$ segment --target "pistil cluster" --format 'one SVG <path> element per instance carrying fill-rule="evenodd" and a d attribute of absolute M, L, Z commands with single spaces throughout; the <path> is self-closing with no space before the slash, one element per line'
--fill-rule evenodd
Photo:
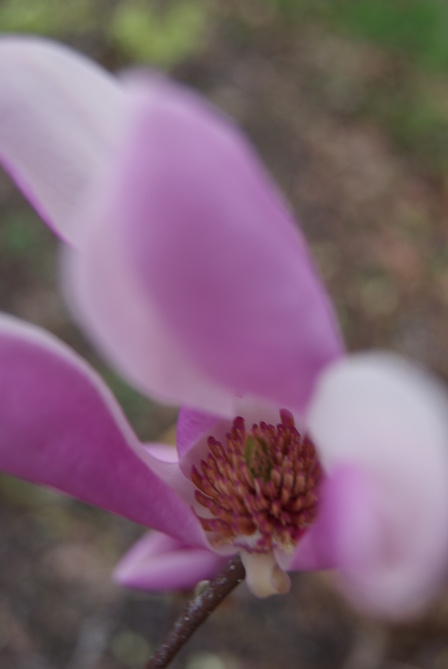
<path fill-rule="evenodd" d="M 270 552 L 275 547 L 291 552 L 301 536 L 313 522 L 318 510 L 318 488 L 322 478 L 322 469 L 313 444 L 307 435 L 302 436 L 296 428 L 291 413 L 283 409 L 280 413 L 281 423 L 276 426 L 262 422 L 255 424 L 248 430 L 242 417 L 236 417 L 223 445 L 211 435 L 208 439 L 209 452 L 200 465 L 200 471 L 193 466 L 191 478 L 196 487 L 195 500 L 204 510 L 205 517 L 199 512 L 198 517 L 211 542 L 216 546 L 227 544 L 239 546 L 250 552 Z"/>

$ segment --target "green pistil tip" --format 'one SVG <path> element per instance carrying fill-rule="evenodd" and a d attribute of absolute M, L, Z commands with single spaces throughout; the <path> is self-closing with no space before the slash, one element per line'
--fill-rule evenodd
<path fill-rule="evenodd" d="M 246 438 L 244 453 L 244 459 L 250 471 L 254 478 L 262 478 L 266 483 L 270 478 L 273 465 L 269 456 L 268 447 L 264 440 L 251 435 Z"/>

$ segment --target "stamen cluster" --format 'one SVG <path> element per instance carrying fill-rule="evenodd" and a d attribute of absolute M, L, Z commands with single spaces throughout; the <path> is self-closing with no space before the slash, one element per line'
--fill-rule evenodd
<path fill-rule="evenodd" d="M 313 522 L 317 513 L 318 501 L 317 490 L 322 477 L 322 470 L 313 443 L 306 434 L 303 438 L 296 428 L 291 414 L 283 409 L 280 413 L 281 423 L 276 426 L 262 422 L 255 424 L 247 431 L 243 417 L 236 417 L 226 438 L 224 445 L 212 436 L 208 438 L 209 453 L 200 465 L 200 471 L 194 466 L 190 477 L 196 487 L 195 496 L 196 502 L 207 511 L 207 517 L 198 516 L 204 530 L 208 533 L 210 541 L 216 545 L 230 543 L 255 552 L 268 552 L 277 547 L 288 551 L 292 550 L 300 537 Z"/>

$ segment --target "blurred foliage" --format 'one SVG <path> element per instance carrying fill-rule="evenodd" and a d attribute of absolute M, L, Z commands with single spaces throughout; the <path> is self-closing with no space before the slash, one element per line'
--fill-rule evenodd
<path fill-rule="evenodd" d="M 279 13 L 289 18 L 309 18 L 323 22 L 346 33 L 367 39 L 377 44 L 395 50 L 414 60 L 415 64 L 440 70 L 448 70 L 448 40 L 446 36 L 448 23 L 448 3 L 444 0 L 360 0 L 263 0 L 274 7 Z"/>
<path fill-rule="evenodd" d="M 3 214 L 2 219 L 2 224 L 0 228 L 0 247 L 6 251 L 9 256 L 20 258 L 27 257 L 34 253 L 42 253 L 46 247 L 46 236 L 42 232 L 42 225 L 36 225 L 35 215 L 34 212 L 21 212 L 11 211 Z"/>
<path fill-rule="evenodd" d="M 76 2 L 67 3 L 61 0 L 8 0 L 3 0 L 0 6 L 0 24 L 2 32 L 33 33 L 50 36 L 59 37 L 70 35 L 75 29 L 78 34 L 87 31 L 93 27 L 97 21 L 96 16 L 97 3 L 93 0 L 76 0 Z"/>
<path fill-rule="evenodd" d="M 114 50 L 125 59 L 153 64 L 168 68 L 196 52 L 201 46 L 208 15 L 206 4 L 200 0 L 184 0 L 172 3 L 166 2 L 162 4 L 147 0 L 122 0 L 106 5 L 100 0 L 78 0 L 68 3 L 63 0 L 3 0 L 0 6 L 0 25 L 3 32 L 18 33 L 32 33 L 69 40 L 73 37 L 77 38 L 94 33 L 96 43 Z"/>
<path fill-rule="evenodd" d="M 163 12 L 151 11 L 146 3 L 141 0 L 136 0 L 132 2 L 122 2 L 117 6 L 108 30 L 109 35 L 114 44 L 133 60 L 154 63 L 166 67 L 170 67 L 196 51 L 200 45 L 206 22 L 206 15 L 205 6 L 197 1 L 183 2 L 178 4 Z"/>
<path fill-rule="evenodd" d="M 318 27 L 322 34 L 336 35 L 353 43 L 362 42 L 377 50 L 379 58 L 387 57 L 389 72 L 384 72 L 369 83 L 367 93 L 359 106 L 358 112 L 375 119 L 398 143 L 402 149 L 415 153 L 425 165 L 438 174 L 448 172 L 448 85 L 446 81 L 448 70 L 448 2 L 444 0 L 336 0 L 263 0 L 286 30 L 297 32 L 308 26 Z M 338 63 L 331 63 L 328 67 L 337 69 Z"/>
<path fill-rule="evenodd" d="M 374 117 L 395 139 L 403 149 L 417 153 L 420 160 L 437 173 L 448 173 L 448 89 L 444 91 L 437 91 L 438 81 L 423 81 L 418 78 L 411 82 L 407 82 L 399 95 L 395 94 L 386 87 L 371 94 L 366 104 L 365 112 Z"/>
<path fill-rule="evenodd" d="M 111 643 L 111 649 L 113 656 L 117 659 L 124 665 L 131 668 L 135 667 L 136 669 L 142 667 L 150 656 L 153 650 L 145 637 L 129 629 L 121 629 L 113 637 Z"/>
<path fill-rule="evenodd" d="M 448 69 L 448 41 L 446 36 L 448 21 L 448 4 L 443 0 L 387 0 L 376 0 L 372 2 L 365 0 L 343 0 L 333 4 L 332 17 L 340 27 L 394 50 L 400 50 L 418 64 L 439 69 Z"/>

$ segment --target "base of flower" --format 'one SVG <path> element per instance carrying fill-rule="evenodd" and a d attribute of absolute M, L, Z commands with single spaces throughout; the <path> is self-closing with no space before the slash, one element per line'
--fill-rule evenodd
<path fill-rule="evenodd" d="M 290 590 L 291 582 L 289 576 L 278 566 L 273 552 L 263 553 L 249 553 L 245 551 L 241 551 L 241 559 L 246 571 L 246 581 L 249 588 L 254 595 L 260 598 L 264 598 L 276 594 L 285 594 Z"/>

